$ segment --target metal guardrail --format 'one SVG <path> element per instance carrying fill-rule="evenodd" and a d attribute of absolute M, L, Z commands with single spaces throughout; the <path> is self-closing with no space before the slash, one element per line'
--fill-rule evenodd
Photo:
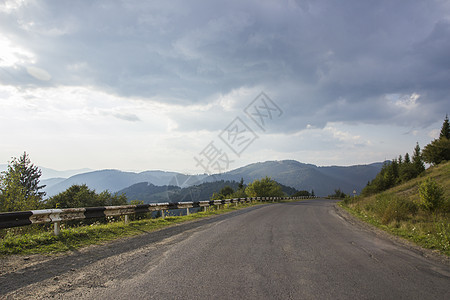
<path fill-rule="evenodd" d="M 112 216 L 125 216 L 125 221 L 127 224 L 129 215 L 145 213 L 156 211 L 160 211 L 164 219 L 164 211 L 176 209 L 187 209 L 187 214 L 189 214 L 189 208 L 194 208 L 216 206 L 235 203 L 244 203 L 254 201 L 274 201 L 292 199 L 291 200 L 312 198 L 314 197 L 254 197 L 252 198 L 239 198 L 220 200 L 202 201 L 192 202 L 158 203 L 134 205 L 95 207 L 79 208 L 55 209 L 36 210 L 28 211 L 0 213 L 0 228 L 9 228 L 29 225 L 33 224 L 54 223 L 54 234 L 59 236 L 60 230 L 60 222 L 75 220 L 97 218 Z"/>

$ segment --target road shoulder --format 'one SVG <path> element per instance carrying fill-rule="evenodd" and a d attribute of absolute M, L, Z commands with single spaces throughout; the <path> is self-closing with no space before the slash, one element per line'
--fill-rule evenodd
<path fill-rule="evenodd" d="M 431 260 L 445 265 L 450 266 L 450 257 L 444 255 L 440 253 L 436 250 L 427 249 L 420 246 L 399 236 L 396 236 L 377 227 L 363 221 L 350 213 L 338 205 L 336 202 L 334 205 L 335 212 L 344 220 L 352 225 L 371 232 L 377 236 L 383 238 L 390 240 L 393 243 L 397 245 L 405 248 L 418 254 L 423 257 Z"/>

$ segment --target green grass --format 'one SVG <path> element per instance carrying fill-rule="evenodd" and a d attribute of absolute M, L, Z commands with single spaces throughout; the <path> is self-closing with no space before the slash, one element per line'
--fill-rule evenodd
<path fill-rule="evenodd" d="M 33 228 L 30 233 L 24 233 L 20 230 L 12 229 L 7 229 L 3 237 L 0 241 L 0 255 L 23 254 L 39 254 L 37 253 L 49 254 L 79 249 L 89 245 L 100 244 L 120 238 L 133 236 L 153 231 L 179 223 L 215 215 L 221 214 L 240 209 L 261 204 L 262 203 L 256 203 L 240 204 L 237 206 L 231 204 L 220 210 L 213 209 L 209 209 L 205 212 L 192 213 L 186 216 L 168 216 L 165 218 L 135 220 L 126 224 L 122 221 L 103 224 L 95 223 L 88 226 L 82 226 L 67 228 L 62 228 L 60 235 L 56 236 L 53 235 L 49 226 L 36 228 Z"/>
<path fill-rule="evenodd" d="M 390 233 L 401 237 L 411 241 L 425 248 L 436 250 L 448 256 L 450 255 L 450 161 L 431 168 L 424 172 L 421 176 L 403 184 L 381 193 L 367 197 L 362 197 L 348 198 L 338 204 L 349 212 L 362 220 L 380 228 Z M 420 184 L 427 178 L 432 178 L 444 189 L 443 204 L 435 211 L 429 211 L 425 209 L 420 205 L 421 201 L 419 195 L 418 189 Z"/>

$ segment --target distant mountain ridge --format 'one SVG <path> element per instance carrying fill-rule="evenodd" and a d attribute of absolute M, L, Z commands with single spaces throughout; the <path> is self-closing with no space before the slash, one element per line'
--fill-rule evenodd
<path fill-rule="evenodd" d="M 377 163 L 344 167 L 338 166 L 319 167 L 315 165 L 302 163 L 294 160 L 284 160 L 280 161 L 268 161 L 255 163 L 220 174 L 209 175 L 188 175 L 175 172 L 157 171 L 146 171 L 138 173 L 115 170 L 100 170 L 75 175 L 68 178 L 54 178 L 40 181 L 46 186 L 47 198 L 65 190 L 73 184 L 85 184 L 99 192 L 106 190 L 117 192 L 138 183 L 149 183 L 156 186 L 176 186 L 182 188 L 200 184 L 205 182 L 222 181 L 234 181 L 239 182 L 242 177 L 246 184 L 258 179 L 268 176 L 282 184 L 300 190 L 314 191 L 316 195 L 323 196 L 332 194 L 337 187 L 350 195 L 354 189 L 359 193 L 368 181 L 372 180 L 381 169 L 383 163 Z"/>
<path fill-rule="evenodd" d="M 145 204 L 151 203 L 166 202 L 197 201 L 202 201 L 209 200 L 214 193 L 219 191 L 226 186 L 230 186 L 234 190 L 238 190 L 239 183 L 235 181 L 222 181 L 206 182 L 200 184 L 182 188 L 175 186 L 156 186 L 150 183 L 144 182 L 135 184 L 117 192 L 120 194 L 125 194 L 129 201 L 136 200 L 144 201 Z M 283 191 L 289 195 L 293 194 L 298 191 L 293 188 L 281 185 Z"/>
<path fill-rule="evenodd" d="M 301 190 L 314 191 L 316 195 L 325 196 L 333 193 L 335 189 L 339 188 L 348 194 L 352 194 L 353 190 L 356 190 L 358 194 L 366 184 L 378 174 L 382 167 L 383 163 L 379 162 L 366 165 L 357 165 L 345 167 L 341 166 L 332 166 L 320 167 L 310 164 L 306 164 L 293 160 L 284 160 L 282 161 L 269 161 L 256 163 L 245 166 L 222 174 L 218 174 L 207 177 L 204 181 L 227 180 L 233 180 L 237 181 L 243 178 L 245 183 L 253 182 L 253 180 L 268 176 L 280 183 Z"/>
<path fill-rule="evenodd" d="M 52 169 L 39 166 L 38 167 L 42 173 L 41 177 L 41 181 L 49 179 L 62 178 L 66 179 L 67 178 L 75 175 L 92 171 L 92 170 L 87 168 L 79 169 L 68 170 L 60 171 Z M 7 170 L 8 164 L 0 164 L 0 172 L 5 171 Z"/>
<path fill-rule="evenodd" d="M 160 186 L 165 185 L 176 185 L 182 187 L 190 184 L 189 182 L 194 180 L 197 182 L 207 175 L 191 176 L 174 172 L 156 171 L 146 171 L 138 173 L 130 172 L 126 172 L 118 170 L 99 170 L 75 175 L 56 183 L 56 184 L 47 186 L 44 190 L 49 197 L 65 190 L 75 184 L 86 184 L 89 188 L 94 189 L 98 192 L 108 190 L 112 192 L 116 192 L 136 183 L 147 182 Z"/>

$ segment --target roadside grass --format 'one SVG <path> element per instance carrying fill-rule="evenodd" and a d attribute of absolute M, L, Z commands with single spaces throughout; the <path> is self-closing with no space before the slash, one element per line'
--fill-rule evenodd
<path fill-rule="evenodd" d="M 425 248 L 436 250 L 443 254 L 450 256 L 450 161 L 428 169 L 420 177 L 381 193 L 367 197 L 360 197 L 348 198 L 338 203 L 341 207 L 362 220 L 369 223 L 390 233 L 401 237 L 411 241 Z M 434 211 L 429 211 L 420 206 L 419 186 L 426 178 L 432 178 L 442 187 L 444 192 L 442 205 Z"/>
<path fill-rule="evenodd" d="M 34 254 L 51 254 L 75 250 L 79 249 L 86 246 L 100 244 L 120 238 L 133 236 L 158 230 L 175 224 L 225 213 L 266 203 L 257 202 L 252 203 L 247 203 L 236 206 L 232 204 L 225 205 L 223 209 L 210 208 L 205 212 L 198 212 L 183 216 L 167 216 L 164 218 L 148 218 L 131 221 L 127 224 L 123 221 L 113 222 L 102 224 L 98 222 L 85 226 L 79 226 L 62 228 L 59 236 L 54 236 L 50 226 L 41 226 L 33 228 L 29 233 L 24 233 L 14 229 L 17 228 L 6 229 L 0 242 L 0 256 L 15 254 L 21 254 L 25 255 Z"/>

